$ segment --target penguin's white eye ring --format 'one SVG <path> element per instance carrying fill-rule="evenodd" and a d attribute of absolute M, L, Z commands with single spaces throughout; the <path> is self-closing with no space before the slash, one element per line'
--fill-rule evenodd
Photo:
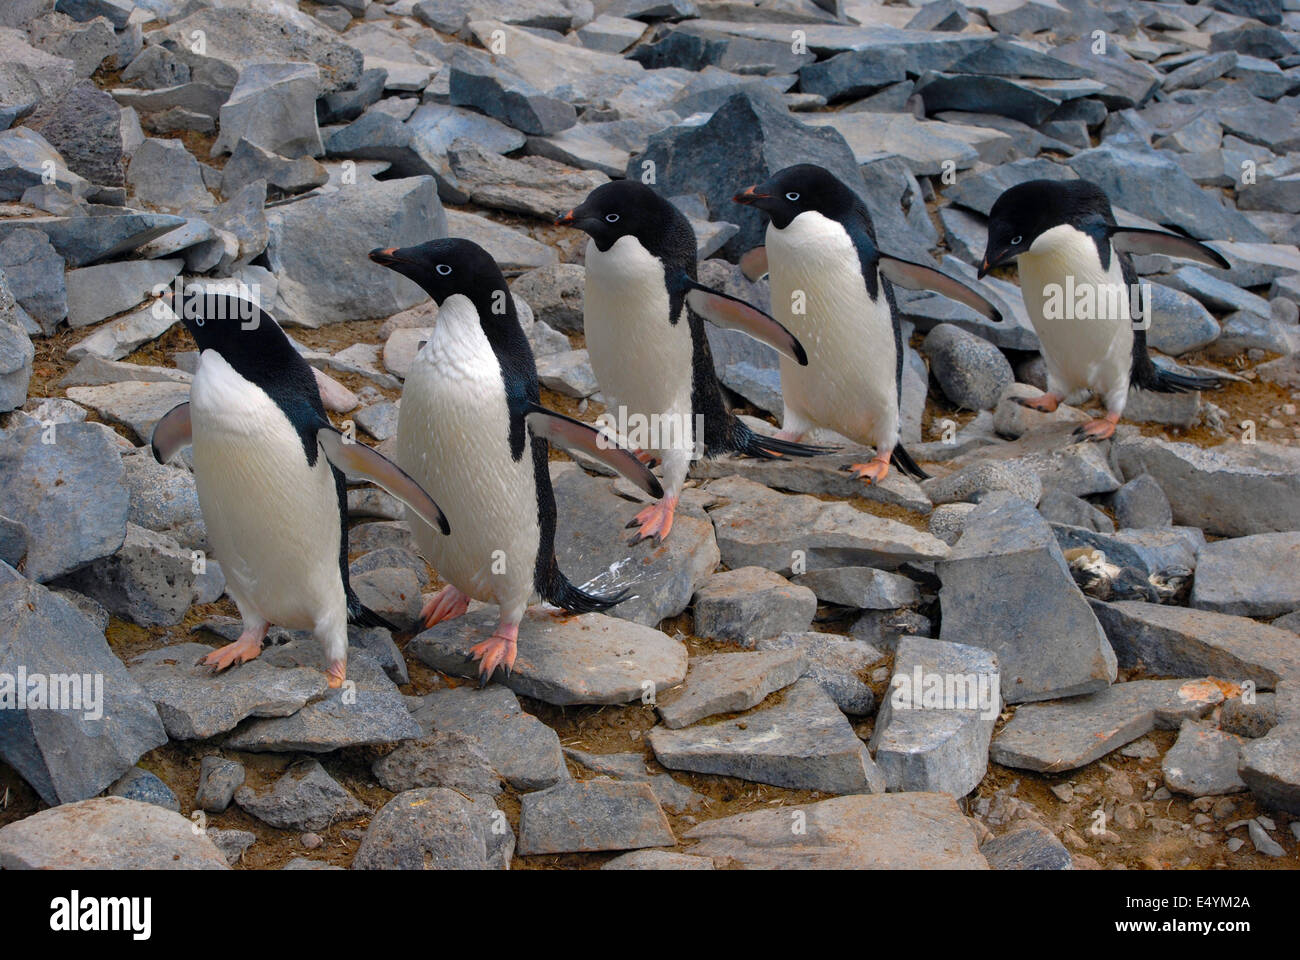
<path fill-rule="evenodd" d="M 607 213 L 604 219 L 611 224 L 619 221 L 620 217 L 619 213 Z"/>
<path fill-rule="evenodd" d="M 1012 238 L 1010 242 L 1012 246 L 1017 246 L 1021 244 L 1023 240 L 1023 236 L 1017 236 Z"/>
<path fill-rule="evenodd" d="M 435 268 L 437 273 L 444 276 L 448 275 L 452 272 L 452 268 L 446 264 L 438 264 Z"/>
<path fill-rule="evenodd" d="M 797 192 L 788 192 L 785 196 L 786 199 L 791 202 L 797 202 L 801 195 Z"/>

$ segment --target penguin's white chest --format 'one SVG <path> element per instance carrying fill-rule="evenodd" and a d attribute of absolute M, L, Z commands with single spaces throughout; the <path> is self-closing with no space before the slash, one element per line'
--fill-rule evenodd
<path fill-rule="evenodd" d="M 421 551 L 444 579 L 471 596 L 522 614 L 532 590 L 540 535 L 537 491 L 530 440 L 526 431 L 522 456 L 516 461 L 510 453 L 509 412 L 500 364 L 480 325 L 476 309 L 468 297 L 450 296 L 440 307 L 434 332 L 414 361 L 404 385 L 398 426 L 396 462 L 426 489 L 445 513 L 452 533 L 445 537 L 407 510 L 407 518 Z"/>
<path fill-rule="evenodd" d="M 303 443 L 283 412 L 261 388 L 245 379 L 216 351 L 204 351 L 190 394 L 195 482 L 209 540 L 226 578 L 229 591 L 246 617 L 250 615 L 292 629 L 310 629 L 346 618 L 346 603 L 339 564 L 341 521 L 334 478 L 326 457 L 319 451 L 314 465 L 309 467 Z"/>
<path fill-rule="evenodd" d="M 584 326 L 587 348 L 595 375 L 609 403 L 609 415 L 618 418 L 620 405 L 628 416 L 674 415 L 690 425 L 693 372 L 693 350 L 689 324 L 684 307 L 676 324 L 670 323 L 670 303 L 662 261 L 644 248 L 634 237 L 624 236 L 602 253 L 592 240 L 586 249 L 586 282 L 584 302 Z"/>
<path fill-rule="evenodd" d="M 809 362 L 804 368 L 782 356 L 781 371 L 788 428 L 792 419 L 833 430 L 860 443 L 891 447 L 896 443 L 899 417 L 896 382 L 896 349 L 891 311 L 878 278 L 876 299 L 869 297 L 856 248 L 841 224 L 816 212 L 803 212 L 782 230 L 769 223 L 766 236 L 774 315 L 803 343 Z"/>
<path fill-rule="evenodd" d="M 1048 368 L 1067 394 L 1088 390 L 1107 396 L 1125 396 L 1132 363 L 1133 336 L 1129 294 L 1117 253 L 1112 250 L 1108 268 L 1103 268 L 1093 238 L 1070 225 L 1060 225 L 1042 233 L 1018 259 L 1022 294 Z"/>

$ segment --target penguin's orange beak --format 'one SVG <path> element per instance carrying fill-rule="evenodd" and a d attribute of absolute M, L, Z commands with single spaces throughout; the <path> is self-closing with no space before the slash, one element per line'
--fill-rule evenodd
<path fill-rule="evenodd" d="M 576 209 L 575 207 L 555 220 L 555 225 L 566 226 L 571 226 L 575 224 L 577 219 L 575 213 Z"/>
<path fill-rule="evenodd" d="M 409 262 L 404 260 L 396 255 L 398 248 L 394 247 L 374 249 L 368 255 L 370 260 L 380 265 L 389 266 L 398 263 Z"/>
<path fill-rule="evenodd" d="M 752 205 L 761 200 L 770 198 L 769 194 L 759 193 L 757 186 L 752 185 L 733 197 L 733 202 L 745 205 Z"/>

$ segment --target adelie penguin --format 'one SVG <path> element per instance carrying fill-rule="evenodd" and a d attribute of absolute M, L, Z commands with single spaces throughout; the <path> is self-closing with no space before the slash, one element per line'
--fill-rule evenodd
<path fill-rule="evenodd" d="M 662 459 L 665 494 L 661 500 L 644 508 L 628 526 L 640 526 L 632 542 L 652 536 L 661 541 L 671 530 L 675 510 L 691 462 L 700 452 L 707 456 L 736 453 L 760 457 L 809 456 L 826 451 L 755 433 L 726 409 L 703 325 L 704 318 L 723 328 L 737 329 L 775 348 L 791 366 L 808 362 L 800 342 L 769 315 L 745 303 L 697 283 L 697 245 L 693 230 L 684 215 L 651 188 L 636 181 L 621 180 L 602 185 L 556 223 L 579 228 L 590 236 L 585 257 L 584 333 L 593 370 L 612 411 L 621 407 L 627 424 L 641 427 L 649 436 L 639 455 L 645 460 Z"/>
<path fill-rule="evenodd" d="M 534 357 L 518 320 L 513 299 L 498 265 L 486 251 L 466 239 L 442 239 L 411 247 L 374 250 L 369 258 L 417 282 L 439 305 L 435 328 L 416 356 L 404 384 L 396 442 L 396 460 L 440 500 L 454 531 L 442 536 L 421 516 L 408 514 L 418 547 L 447 585 L 421 612 L 428 626 L 464 614 L 471 598 L 499 605 L 500 621 L 492 637 L 472 647 L 469 655 L 480 662 L 480 679 L 485 684 L 499 664 L 508 674 L 516 658 L 519 625 L 533 592 L 567 611 L 582 613 L 608 609 L 625 597 L 590 595 L 572 584 L 558 567 L 554 549 L 556 510 L 548 467 L 549 441 L 580 451 L 618 470 L 653 497 L 663 495 L 658 481 L 633 454 L 590 426 L 542 407 Z"/>
<path fill-rule="evenodd" d="M 324 645 L 330 687 L 339 687 L 346 677 L 347 623 L 393 627 L 360 603 L 349 584 L 344 470 L 379 484 L 421 518 L 447 532 L 447 521 L 431 497 L 401 469 L 368 446 L 339 434 L 327 418 L 313 372 L 271 316 L 248 300 L 194 286 L 188 289 L 174 308 L 199 347 L 200 360 L 188 401 L 172 409 L 154 427 L 151 444 L 155 459 L 164 464 L 186 445 L 192 445 L 195 486 L 213 556 L 221 563 L 227 586 L 244 622 L 241 637 L 204 658 L 203 662 L 220 670 L 258 657 L 269 625 L 311 631 Z"/>
<path fill-rule="evenodd" d="M 1144 323 L 1134 323 L 1133 295 L 1138 279 L 1130 254 L 1155 253 L 1193 259 L 1224 268 L 1230 265 L 1220 254 L 1195 240 L 1162 231 L 1118 227 L 1105 191 L 1090 181 L 1033 180 L 1008 189 L 995 202 L 988 222 L 988 243 L 978 276 L 1016 259 L 1023 297 L 1047 368 L 1047 394 L 1031 399 L 1017 398 L 1024 406 L 1050 413 L 1071 395 L 1094 393 L 1106 407 L 1106 417 L 1092 419 L 1075 431 L 1078 439 L 1105 439 L 1112 436 L 1126 404 L 1130 385 L 1158 392 L 1180 392 L 1218 388 L 1222 382 L 1216 377 L 1181 374 L 1156 367 L 1148 354 Z"/>
<path fill-rule="evenodd" d="M 885 478 L 893 461 L 908 475 L 921 480 L 927 476 L 899 442 L 901 385 L 904 356 L 901 329 L 892 283 L 912 289 L 931 289 L 971 307 L 995 322 L 1002 320 L 998 311 L 983 297 L 937 270 L 887 255 L 880 250 L 869 213 L 859 196 L 826 169 L 809 163 L 781 169 L 764 183 L 748 187 L 733 200 L 763 211 L 769 218 L 765 246 L 746 253 L 740 264 L 751 280 L 769 273 L 774 314 L 806 347 L 809 363 L 805 368 L 782 359 L 781 376 L 785 413 L 780 437 L 795 441 L 814 428 L 822 426 L 876 450 L 870 462 L 848 466 L 855 476 L 872 484 Z"/>

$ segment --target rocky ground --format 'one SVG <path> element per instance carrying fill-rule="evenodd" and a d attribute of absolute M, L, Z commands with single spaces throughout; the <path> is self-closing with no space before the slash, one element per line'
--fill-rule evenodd
<path fill-rule="evenodd" d="M 1300 378 L 1300 4 L 1293 0 L 876 3 L 830 0 L 477 0 L 316 3 L 261 0 L 9 0 L 0 22 L 0 674 L 102 676 L 103 713 L 30 709 L 8 716 L 0 746 L 0 866 L 683 868 L 818 866 L 1062 868 L 1294 868 L 1300 839 Z M 416 554 L 396 503 L 374 488 L 350 490 L 352 582 L 363 600 L 403 630 L 353 629 L 348 688 L 327 692 L 315 643 L 279 632 L 260 659 L 215 678 L 193 663 L 239 628 L 205 532 L 186 460 L 159 467 L 145 447 L 154 421 L 186 396 L 196 358 L 182 326 L 153 308 L 152 292 L 178 278 L 233 279 L 256 287 L 318 372 L 330 411 L 383 449 L 395 429 L 403 375 L 437 314 L 415 286 L 365 260 L 368 249 L 455 234 L 483 243 L 508 272 L 551 405 L 590 420 L 603 410 L 582 337 L 582 238 L 549 222 L 611 176 L 647 176 L 693 220 L 704 280 L 763 306 L 768 294 L 733 265 L 762 235 L 762 220 L 729 200 L 736 189 L 801 160 L 822 163 L 862 193 L 886 250 L 973 280 L 989 208 L 1002 188 L 1032 177 L 1089 178 L 1106 187 L 1122 224 L 1169 227 L 1213 243 L 1232 263 L 1223 270 L 1140 256 L 1154 307 L 1149 339 L 1160 360 L 1232 374 L 1225 390 L 1201 396 L 1133 396 L 1113 442 L 1071 444 L 1079 407 L 1039 415 L 1012 402 L 1044 386 L 1039 348 L 1011 272 L 983 281 L 1008 321 L 998 327 L 939 295 L 900 292 L 908 332 L 903 439 L 935 479 L 864 487 L 839 469 L 857 450 L 805 462 L 702 461 L 666 545 L 623 545 L 639 493 L 555 454 L 560 566 L 590 588 L 634 587 L 636 596 L 603 616 L 530 610 L 511 679 L 476 690 L 463 651 L 493 623 L 489 609 L 417 632 L 420 603 L 441 582 Z M 743 337 L 711 330 L 716 363 L 736 408 L 768 431 L 782 412 L 775 354 Z M 915 676 L 984 681 L 987 702 L 899 704 L 893 694 Z"/>

